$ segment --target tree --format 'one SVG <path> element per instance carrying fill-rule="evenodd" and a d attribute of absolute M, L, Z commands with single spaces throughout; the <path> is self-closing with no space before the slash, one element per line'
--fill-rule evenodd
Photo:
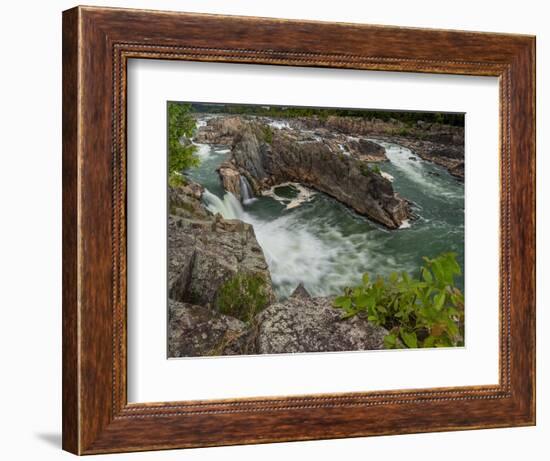
<path fill-rule="evenodd" d="M 196 124 L 195 120 L 191 115 L 192 108 L 190 104 L 186 104 L 171 102 L 168 103 L 168 151 L 169 157 L 168 161 L 169 183 L 173 185 L 179 184 L 183 181 L 182 172 L 191 167 L 199 165 L 199 160 L 195 153 L 198 148 L 189 141 L 196 131 Z"/>

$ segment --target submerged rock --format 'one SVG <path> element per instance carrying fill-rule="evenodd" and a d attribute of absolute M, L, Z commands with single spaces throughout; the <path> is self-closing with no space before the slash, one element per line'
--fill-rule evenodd
<path fill-rule="evenodd" d="M 384 338 L 388 333 L 386 329 L 376 326 L 358 316 L 342 320 L 340 311 L 332 307 L 332 298 L 305 298 L 301 296 L 292 296 L 285 301 L 273 304 L 267 308 L 256 317 L 255 345 L 258 354 L 292 353 L 305 352 L 351 351 L 380 349 L 384 348 Z"/>

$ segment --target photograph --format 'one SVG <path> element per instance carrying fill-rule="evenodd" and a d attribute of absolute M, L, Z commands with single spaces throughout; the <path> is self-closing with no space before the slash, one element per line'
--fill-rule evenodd
<path fill-rule="evenodd" d="M 465 170 L 465 113 L 383 110 L 368 108 L 315 107 L 167 101 L 167 343 L 168 358 L 336 352 L 465 346 L 464 284 Z"/>

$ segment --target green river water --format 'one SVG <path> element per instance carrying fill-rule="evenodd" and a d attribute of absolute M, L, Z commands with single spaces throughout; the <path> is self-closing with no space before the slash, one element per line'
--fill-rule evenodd
<path fill-rule="evenodd" d="M 416 276 L 424 256 L 432 257 L 444 252 L 457 252 L 459 264 L 464 268 L 464 184 L 453 178 L 445 169 L 420 159 L 408 149 L 392 143 L 381 142 L 390 161 L 380 164 L 381 170 L 392 176 L 394 189 L 403 197 L 414 203 L 413 210 L 418 218 L 396 230 L 388 230 L 357 214 L 325 194 L 312 191 L 312 195 L 297 206 L 287 208 L 292 198 L 301 197 L 299 186 L 289 185 L 276 188 L 274 196 L 264 196 L 248 200 L 243 205 L 230 194 L 224 193 L 216 168 L 226 159 L 230 152 L 227 146 L 199 144 L 200 166 L 187 172 L 187 176 L 206 187 L 207 191 L 203 197 L 205 204 L 211 211 L 220 213 L 227 218 L 236 218 L 251 223 L 268 262 L 276 294 L 280 299 L 288 296 L 301 281 L 313 296 L 338 295 L 344 287 L 360 283 L 362 273 L 386 275 L 393 271 L 406 271 Z M 456 284 L 463 290 L 464 281 L 462 276 Z"/>

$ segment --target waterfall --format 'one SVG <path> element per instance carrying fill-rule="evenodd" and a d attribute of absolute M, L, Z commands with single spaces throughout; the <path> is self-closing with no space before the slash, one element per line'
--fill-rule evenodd
<path fill-rule="evenodd" d="M 217 213 L 221 214 L 224 219 L 242 219 L 244 214 L 243 208 L 240 203 L 232 193 L 228 192 L 225 193 L 223 200 L 213 194 L 207 189 L 205 189 L 202 196 L 208 210 L 215 214 Z"/>
<path fill-rule="evenodd" d="M 250 185 L 246 177 L 242 175 L 240 175 L 240 191 L 242 199 L 242 202 L 246 205 L 251 203 L 256 200 L 254 196 L 254 194 Z"/>

